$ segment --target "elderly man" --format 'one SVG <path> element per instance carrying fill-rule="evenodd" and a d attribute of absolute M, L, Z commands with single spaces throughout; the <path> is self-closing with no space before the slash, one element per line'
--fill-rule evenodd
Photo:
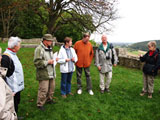
<path fill-rule="evenodd" d="M 109 89 L 112 77 L 112 63 L 114 67 L 115 65 L 116 67 L 118 60 L 118 56 L 117 58 L 116 52 L 112 45 L 107 41 L 107 37 L 106 35 L 102 35 L 102 42 L 99 47 L 97 51 L 96 49 L 96 58 L 95 63 L 99 71 L 100 77 L 100 85 L 101 93 L 104 93 L 104 91 L 109 92 Z M 105 84 L 104 80 L 105 76 L 107 79 Z"/>
<path fill-rule="evenodd" d="M 94 54 L 92 45 L 89 41 L 90 35 L 89 33 L 84 33 L 83 38 L 83 39 L 76 42 L 74 46 L 74 48 L 78 57 L 78 61 L 76 62 L 76 66 L 77 80 L 78 88 L 77 92 L 78 94 L 82 94 L 82 86 L 81 81 L 82 69 L 84 69 L 87 83 L 87 89 L 90 95 L 94 95 L 93 91 L 92 90 L 92 86 L 90 74 L 90 67 L 93 57 Z"/>
<path fill-rule="evenodd" d="M 3 67 L 0 67 L 0 120 L 17 120 L 17 116 L 14 108 L 14 104 L 13 95 L 12 91 L 6 83 L 3 78 L 6 76 L 7 72 L 8 69 Z M 0 63 L 1 61 L 1 57 L 2 59 L 1 54 L 1 47 L 0 50 Z M 13 73 L 12 71 L 11 76 Z"/>
<path fill-rule="evenodd" d="M 44 107 L 45 102 L 50 103 L 48 104 L 52 104 L 55 102 L 52 99 L 54 91 L 55 86 L 54 73 L 54 68 L 53 63 L 54 65 L 53 55 L 52 46 L 53 38 L 51 34 L 45 34 L 41 43 L 35 50 L 34 59 L 34 64 L 36 68 L 36 77 L 39 82 L 38 96 L 37 101 L 37 107 L 41 110 L 45 110 Z"/>
<path fill-rule="evenodd" d="M 24 88 L 24 78 L 22 65 L 18 58 L 16 54 L 20 49 L 21 39 L 18 37 L 10 37 L 8 41 L 8 47 L 4 53 L 3 52 L 2 60 L 1 65 L 2 63 L 2 67 L 4 67 L 8 68 L 8 70 L 6 78 L 6 82 L 9 86 L 14 94 L 14 104 L 16 113 L 18 113 L 18 106 L 20 102 L 20 96 L 21 92 Z M 13 73 L 11 76 L 12 71 Z"/>

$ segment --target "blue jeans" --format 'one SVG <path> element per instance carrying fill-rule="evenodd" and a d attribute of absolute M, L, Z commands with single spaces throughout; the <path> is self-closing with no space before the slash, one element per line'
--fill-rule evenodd
<path fill-rule="evenodd" d="M 71 91 L 71 81 L 73 72 L 69 72 L 71 73 L 61 73 L 61 94 L 64 95 L 69 94 Z"/>

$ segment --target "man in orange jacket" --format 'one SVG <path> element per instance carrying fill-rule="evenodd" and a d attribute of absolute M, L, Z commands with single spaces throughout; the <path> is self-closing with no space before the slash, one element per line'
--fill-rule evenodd
<path fill-rule="evenodd" d="M 89 70 L 93 57 L 94 54 L 92 45 L 89 41 L 90 35 L 89 33 L 84 33 L 83 38 L 83 39 L 76 42 L 74 46 L 74 48 L 78 57 L 78 61 L 76 63 L 76 68 L 77 80 L 78 88 L 77 92 L 78 94 L 82 94 L 82 86 L 81 82 L 82 68 L 84 69 L 85 74 L 87 82 L 87 89 L 90 95 L 94 95 L 93 91 L 92 90 L 92 84 L 90 74 L 90 68 Z"/>

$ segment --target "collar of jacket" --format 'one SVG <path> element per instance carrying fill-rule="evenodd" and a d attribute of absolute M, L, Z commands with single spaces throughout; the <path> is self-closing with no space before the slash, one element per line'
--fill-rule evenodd
<path fill-rule="evenodd" d="M 105 53 L 109 50 L 110 46 L 109 48 L 110 45 L 108 41 L 107 43 L 107 47 L 106 51 L 104 50 L 103 43 L 100 44 L 99 49 L 105 52 Z"/>
<path fill-rule="evenodd" d="M 65 49 L 70 49 L 71 47 L 70 45 L 69 48 L 66 48 L 64 44 L 63 47 Z"/>
<path fill-rule="evenodd" d="M 52 47 L 47 47 L 42 43 L 44 42 L 41 42 L 41 46 L 46 50 L 44 51 L 48 51 L 51 52 L 52 51 Z"/>
<path fill-rule="evenodd" d="M 159 49 L 157 47 L 156 49 L 152 55 L 151 56 L 154 56 L 159 53 Z M 150 51 L 149 52 L 148 50 L 147 55 L 150 56 L 150 54 L 149 55 Z"/>
<path fill-rule="evenodd" d="M 15 55 L 16 55 L 16 52 L 14 52 L 7 48 L 6 51 L 7 51 L 12 54 Z"/>

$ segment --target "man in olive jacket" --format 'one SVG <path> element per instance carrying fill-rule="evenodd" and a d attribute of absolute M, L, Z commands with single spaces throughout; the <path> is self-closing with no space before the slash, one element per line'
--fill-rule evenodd
<path fill-rule="evenodd" d="M 55 85 L 54 71 L 53 62 L 54 64 L 53 55 L 52 46 L 53 38 L 51 34 L 46 34 L 43 36 L 43 40 L 39 46 L 35 49 L 34 60 L 34 64 L 36 68 L 36 78 L 39 82 L 38 96 L 37 101 L 37 107 L 41 110 L 45 110 L 44 107 L 44 105 L 46 102 L 51 104 L 54 103 L 53 100 L 52 101 Z"/>

